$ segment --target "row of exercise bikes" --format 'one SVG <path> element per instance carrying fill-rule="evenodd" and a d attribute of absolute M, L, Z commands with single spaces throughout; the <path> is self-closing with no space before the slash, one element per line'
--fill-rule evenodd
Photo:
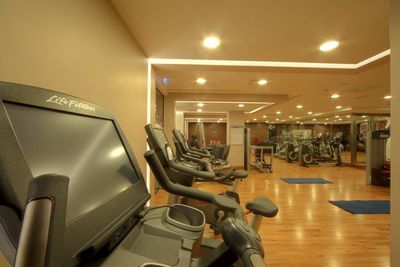
<path fill-rule="evenodd" d="M 288 162 L 294 162 L 298 161 L 300 166 L 314 166 L 328 164 L 332 164 L 341 167 L 344 150 L 343 139 L 343 132 L 339 132 L 335 134 L 325 133 L 319 133 L 314 137 L 306 138 L 302 136 L 296 136 L 289 134 L 280 136 L 268 141 L 274 146 L 277 157 L 285 160 Z"/>

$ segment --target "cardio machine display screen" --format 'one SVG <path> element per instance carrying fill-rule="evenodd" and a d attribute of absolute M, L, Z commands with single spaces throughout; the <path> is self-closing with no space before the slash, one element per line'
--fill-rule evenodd
<path fill-rule="evenodd" d="M 140 179 L 135 171 L 112 121 L 108 120 L 19 105 L 15 104 L 5 103 L 6 110 L 28 165 L 34 177 L 48 173 L 56 173 L 70 177 L 66 221 L 67 225 L 81 216 L 90 212 L 105 202 L 120 194 Z"/>

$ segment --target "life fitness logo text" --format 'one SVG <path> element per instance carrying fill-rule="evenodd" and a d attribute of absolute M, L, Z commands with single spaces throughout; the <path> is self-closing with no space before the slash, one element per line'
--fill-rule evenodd
<path fill-rule="evenodd" d="M 53 95 L 53 96 L 46 100 L 46 102 L 48 102 L 57 104 L 61 106 L 66 106 L 70 107 L 77 108 L 94 112 L 95 111 L 95 107 L 92 106 L 75 100 L 70 100 L 64 97 L 60 97 L 56 95 Z"/>

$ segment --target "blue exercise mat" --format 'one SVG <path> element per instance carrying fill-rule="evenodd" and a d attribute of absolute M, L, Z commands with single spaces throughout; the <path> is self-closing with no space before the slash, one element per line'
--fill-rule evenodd
<path fill-rule="evenodd" d="M 354 214 L 390 214 L 390 201 L 388 200 L 355 200 L 351 201 L 328 201 L 334 205 L 347 211 Z"/>
<path fill-rule="evenodd" d="M 329 181 L 322 178 L 280 178 L 284 181 L 290 184 L 330 184 L 333 183 Z"/>

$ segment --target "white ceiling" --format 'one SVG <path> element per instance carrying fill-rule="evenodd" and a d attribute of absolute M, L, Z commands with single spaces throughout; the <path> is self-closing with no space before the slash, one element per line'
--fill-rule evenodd
<path fill-rule="evenodd" d="M 389 0 L 309 0 L 305 1 L 293 0 L 254 0 L 250 1 L 236 0 L 170 0 L 166 1 L 146 0 L 111 0 L 119 13 L 147 55 L 153 58 L 173 58 L 206 59 L 280 61 L 356 63 L 381 52 L 389 48 Z M 206 36 L 212 34 L 218 36 L 221 40 L 221 46 L 215 50 L 209 50 L 201 46 L 202 39 Z M 340 49 L 333 53 L 323 53 L 318 50 L 320 44 L 331 39 L 336 39 L 341 42 Z"/>
<path fill-rule="evenodd" d="M 291 0 L 254 0 L 245 2 L 240 0 L 200 1 L 190 0 L 148 1 L 128 0 L 111 0 L 144 52 L 151 58 L 160 58 L 275 61 L 302 62 L 349 63 L 354 64 L 389 49 L 389 0 L 309 0 L 305 1 Z M 265 115 L 271 120 L 279 119 L 287 120 L 289 115 L 293 116 L 293 120 L 320 117 L 332 116 L 338 113 L 365 112 L 389 112 L 390 103 L 397 100 L 384 100 L 383 96 L 390 94 L 389 75 L 390 58 L 388 57 L 356 70 L 332 70 L 289 68 L 231 67 L 176 65 L 155 65 L 158 87 L 168 93 L 198 93 L 204 101 L 212 93 L 237 94 L 281 94 L 289 96 L 289 100 L 275 104 L 251 115 L 246 115 L 247 119 L 262 120 Z M 221 38 L 221 46 L 214 50 L 205 49 L 201 44 L 202 39 L 208 34 L 213 34 Z M 335 50 L 328 53 L 320 52 L 318 48 L 321 43 L 334 38 L 340 42 L 340 46 Z M 200 86 L 194 82 L 199 77 L 204 77 L 208 82 Z M 265 86 L 257 86 L 256 81 L 262 78 L 270 82 Z M 169 83 L 166 87 L 159 81 L 163 77 L 169 78 Z M 339 93 L 341 98 L 333 100 L 329 97 L 333 93 Z M 202 108 L 205 112 L 217 110 L 211 106 Z M 294 106 L 301 104 L 305 107 L 300 110 Z M 337 105 L 343 106 L 343 110 L 336 110 Z M 314 112 L 312 116 L 305 114 L 309 111 Z M 283 114 L 277 115 L 278 110 Z"/>

